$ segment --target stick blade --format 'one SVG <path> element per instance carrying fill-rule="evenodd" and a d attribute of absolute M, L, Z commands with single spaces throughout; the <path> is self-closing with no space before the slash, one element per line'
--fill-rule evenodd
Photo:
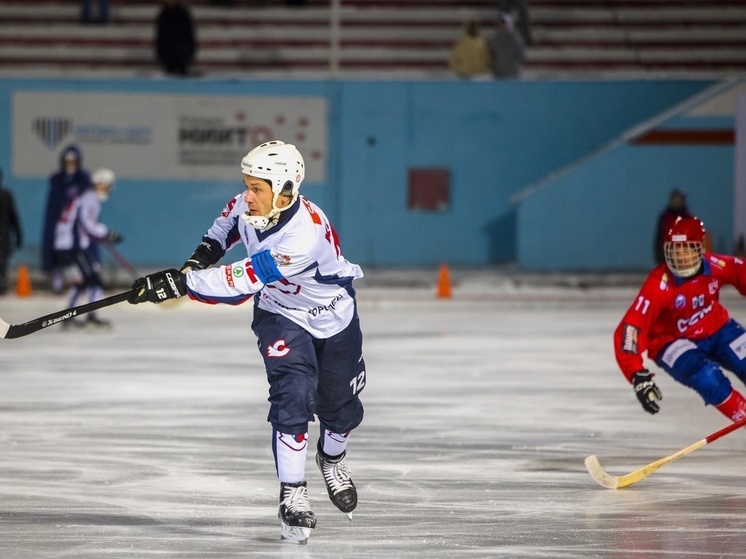
<path fill-rule="evenodd" d="M 0 338 L 6 338 L 9 331 L 11 325 L 6 322 L 1 318 L 0 319 Z"/>
<path fill-rule="evenodd" d="M 595 454 L 585 458 L 585 465 L 592 478 L 599 484 L 604 487 L 610 489 L 619 489 L 619 477 L 611 475 L 604 470 Z"/>

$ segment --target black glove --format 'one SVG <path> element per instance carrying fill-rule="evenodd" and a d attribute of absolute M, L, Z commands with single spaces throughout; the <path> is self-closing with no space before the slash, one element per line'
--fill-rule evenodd
<path fill-rule="evenodd" d="M 127 300 L 130 304 L 136 304 L 148 301 L 155 303 L 159 303 L 171 299 L 175 299 L 183 296 L 187 293 L 186 280 L 186 276 L 176 269 L 170 269 L 154 273 L 138 279 L 132 284 L 132 289 L 138 291 Z"/>
<path fill-rule="evenodd" d="M 115 231 L 110 230 L 107 234 L 105 239 L 107 243 L 116 244 L 117 244 L 123 241 L 123 236 L 119 233 Z"/>
<path fill-rule="evenodd" d="M 637 397 L 641 404 L 644 410 L 652 414 L 658 413 L 660 408 L 656 400 L 662 400 L 662 395 L 660 390 L 652 379 L 654 374 L 645 369 L 632 374 L 632 381 Z"/>
<path fill-rule="evenodd" d="M 198 246 L 193 253 L 181 267 L 181 271 L 185 273 L 191 270 L 202 270 L 218 262 L 225 252 L 222 249 L 219 242 L 208 237 L 203 237 L 203 241 Z"/>

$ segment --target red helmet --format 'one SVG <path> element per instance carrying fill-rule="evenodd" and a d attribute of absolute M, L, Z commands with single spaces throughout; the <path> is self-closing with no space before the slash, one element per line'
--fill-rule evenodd
<path fill-rule="evenodd" d="M 667 265 L 672 273 L 680 277 L 689 277 L 695 274 L 699 269 L 703 258 L 706 232 L 702 221 L 693 216 L 677 218 L 667 233 L 664 244 L 664 254 Z"/>

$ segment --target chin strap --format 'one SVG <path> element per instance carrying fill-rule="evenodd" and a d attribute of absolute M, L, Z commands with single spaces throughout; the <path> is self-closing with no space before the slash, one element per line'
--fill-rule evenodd
<path fill-rule="evenodd" d="M 280 217 L 280 213 L 292 207 L 297 199 L 297 195 L 293 197 L 291 201 L 287 206 L 280 208 L 276 207 L 276 202 L 279 195 L 276 194 L 273 199 L 273 209 L 265 216 L 253 216 L 247 211 L 242 214 L 242 219 L 251 227 L 263 231 L 270 229 L 278 223 Z"/>

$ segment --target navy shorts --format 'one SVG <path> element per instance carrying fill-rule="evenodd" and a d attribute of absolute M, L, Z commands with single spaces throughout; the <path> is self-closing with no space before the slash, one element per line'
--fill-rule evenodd
<path fill-rule="evenodd" d="M 669 373 L 674 379 L 698 392 L 708 405 L 719 405 L 730 394 L 731 384 L 729 380 L 723 373 L 721 368 L 732 371 L 742 382 L 746 383 L 746 331 L 739 323 L 732 319 L 710 337 L 700 340 L 691 340 L 683 338 L 670 343 L 659 353 L 655 360 L 658 365 Z"/>
<path fill-rule="evenodd" d="M 359 395 L 366 383 L 365 364 L 362 353 L 362 335 L 357 314 L 343 331 L 327 339 L 316 339 L 303 328 L 287 318 L 255 307 L 252 328 L 258 339 L 258 346 L 264 360 L 269 386 L 269 399 L 270 405 L 268 420 L 277 431 L 293 435 L 308 433 L 308 425 L 316 415 L 324 426 L 335 433 L 346 433 L 359 425 L 363 418 L 363 407 Z"/>

